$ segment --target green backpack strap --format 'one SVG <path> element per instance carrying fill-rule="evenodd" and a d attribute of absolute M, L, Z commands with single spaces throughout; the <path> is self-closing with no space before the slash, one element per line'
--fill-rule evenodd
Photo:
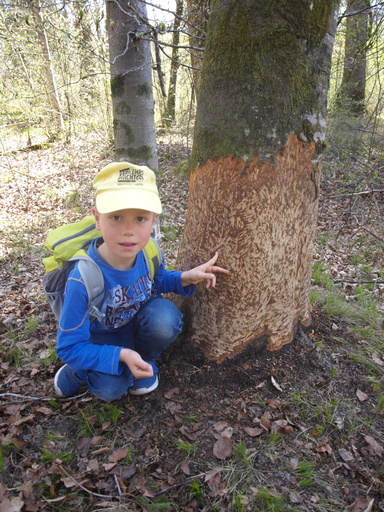
<path fill-rule="evenodd" d="M 150 238 L 147 244 L 144 248 L 142 252 L 146 263 L 149 270 L 150 270 L 151 280 L 152 282 L 154 279 L 154 277 L 162 262 L 162 254 L 159 246 L 156 241 L 152 238 Z"/>

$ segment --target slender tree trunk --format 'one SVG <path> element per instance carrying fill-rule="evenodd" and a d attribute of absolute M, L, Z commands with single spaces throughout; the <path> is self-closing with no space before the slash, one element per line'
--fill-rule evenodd
<path fill-rule="evenodd" d="M 152 88 L 152 75 L 150 42 L 146 35 L 147 29 L 145 23 L 147 17 L 145 4 L 139 0 L 133 0 L 128 4 L 120 0 L 107 2 L 107 21 L 111 66 L 111 84 L 113 111 L 115 144 L 116 157 L 121 160 L 128 159 L 133 163 L 147 165 L 153 169 L 158 169 L 157 149 L 154 122 L 154 102 Z"/>
<path fill-rule="evenodd" d="M 190 268 L 219 252 L 219 265 L 230 270 L 230 276 L 219 276 L 217 286 L 214 290 L 198 285 L 194 296 L 187 301 L 180 299 L 179 304 L 185 312 L 188 335 L 196 345 L 202 348 L 208 358 L 220 361 L 237 353 L 249 343 L 266 335 L 268 349 L 275 350 L 292 340 L 297 323 L 310 324 L 309 291 L 319 192 L 321 156 L 325 135 L 326 102 L 338 5 L 332 0 L 306 1 L 218 0 L 212 3 L 197 109 L 187 219 L 177 263 L 177 269 Z"/>
<path fill-rule="evenodd" d="M 172 56 L 170 72 L 170 77 L 168 91 L 166 119 L 166 124 L 171 125 L 175 120 L 177 75 L 179 66 L 178 57 L 179 53 L 178 48 L 180 36 L 179 29 L 181 21 L 181 17 L 183 12 L 183 0 L 177 0 L 176 7 L 176 14 L 173 26 L 173 37 L 172 42 L 173 46 L 172 51 Z"/>
<path fill-rule="evenodd" d="M 48 40 L 44 25 L 44 20 L 41 12 L 40 1 L 36 0 L 31 3 L 31 8 L 37 24 L 36 28 L 40 45 L 41 46 L 45 62 L 45 72 L 49 89 L 49 96 L 57 126 L 58 131 L 61 132 L 64 130 L 64 125 L 61 106 L 57 88 L 55 76 L 52 62 Z"/>
<path fill-rule="evenodd" d="M 344 66 L 342 83 L 338 94 L 338 102 L 345 111 L 358 115 L 364 114 L 365 108 L 366 61 L 368 26 L 370 0 L 349 0 L 348 5 L 346 27 L 345 43 Z"/>

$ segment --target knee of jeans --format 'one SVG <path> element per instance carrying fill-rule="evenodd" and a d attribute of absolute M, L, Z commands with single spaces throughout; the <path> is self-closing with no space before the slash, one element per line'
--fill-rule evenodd
<path fill-rule="evenodd" d="M 101 400 L 108 402 L 119 399 L 126 395 L 128 388 L 132 383 L 133 379 L 132 376 L 123 374 L 119 376 L 105 375 L 101 374 L 98 372 L 86 371 L 84 378 L 86 384 L 90 392 L 95 396 Z"/>
<path fill-rule="evenodd" d="M 166 315 L 159 315 L 153 318 L 151 324 L 151 331 L 153 336 L 157 339 L 166 341 L 171 340 L 173 341 L 182 330 L 182 314 L 178 319 L 173 315 Z"/>

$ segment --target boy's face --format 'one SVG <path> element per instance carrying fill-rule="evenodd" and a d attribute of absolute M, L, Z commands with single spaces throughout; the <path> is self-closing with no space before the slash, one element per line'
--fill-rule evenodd
<path fill-rule="evenodd" d="M 135 262 L 137 254 L 146 246 L 152 232 L 155 221 L 158 215 L 148 211 L 136 209 L 127 209 L 109 213 L 101 214 L 93 207 L 93 212 L 96 222 L 96 229 L 100 230 L 105 243 L 100 246 L 99 251 L 102 257 L 113 267 L 119 270 L 126 270 L 132 268 Z"/>

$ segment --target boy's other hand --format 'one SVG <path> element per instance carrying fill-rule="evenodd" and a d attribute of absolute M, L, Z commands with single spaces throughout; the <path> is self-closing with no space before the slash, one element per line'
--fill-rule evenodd
<path fill-rule="evenodd" d="M 216 283 L 216 277 L 214 272 L 218 272 L 222 273 L 229 274 L 229 270 L 224 269 L 220 267 L 214 265 L 219 255 L 217 251 L 214 257 L 207 262 L 199 266 L 188 271 L 183 272 L 181 275 L 181 281 L 183 287 L 205 281 L 207 281 L 206 288 L 215 287 Z"/>
<path fill-rule="evenodd" d="M 129 368 L 133 375 L 137 379 L 148 378 L 153 376 L 153 369 L 151 365 L 143 360 L 138 352 L 128 349 L 123 348 L 120 353 L 119 361 L 124 362 Z"/>

